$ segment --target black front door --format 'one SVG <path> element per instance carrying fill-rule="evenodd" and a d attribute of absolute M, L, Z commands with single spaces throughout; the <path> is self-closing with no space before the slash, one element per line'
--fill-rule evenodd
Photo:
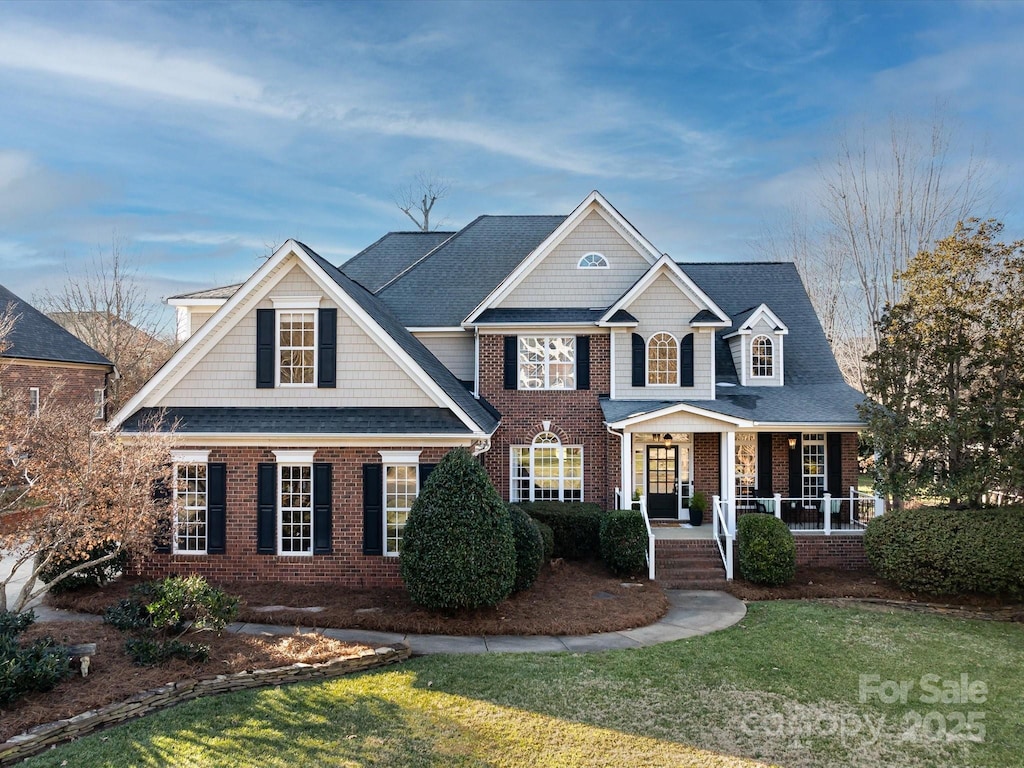
<path fill-rule="evenodd" d="M 677 480 L 678 472 L 678 455 L 676 446 L 650 445 L 647 449 L 647 495 L 648 513 L 651 518 L 678 518 Z"/>

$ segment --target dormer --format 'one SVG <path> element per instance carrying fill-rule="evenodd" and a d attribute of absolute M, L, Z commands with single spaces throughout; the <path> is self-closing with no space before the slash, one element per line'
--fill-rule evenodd
<path fill-rule="evenodd" d="M 739 315 L 739 328 L 723 337 L 728 341 L 739 380 L 740 386 L 782 386 L 784 382 L 784 352 L 783 337 L 789 333 L 789 329 L 767 305 L 763 303 L 757 307 Z"/>

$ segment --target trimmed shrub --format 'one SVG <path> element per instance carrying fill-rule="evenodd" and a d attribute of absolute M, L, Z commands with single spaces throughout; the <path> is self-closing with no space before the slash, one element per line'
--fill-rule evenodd
<path fill-rule="evenodd" d="M 520 508 L 511 504 L 508 509 L 511 521 L 516 557 L 516 576 L 513 591 L 519 592 L 530 588 L 536 580 L 544 561 L 544 542 L 536 523 Z"/>
<path fill-rule="evenodd" d="M 400 572 L 411 599 L 421 606 L 436 610 L 470 609 L 496 605 L 511 594 L 516 578 L 516 551 L 508 508 L 495 489 L 483 468 L 465 448 L 450 451 L 436 467 L 410 510 L 404 531 L 400 559 Z"/>
<path fill-rule="evenodd" d="M 127 551 L 120 550 L 114 558 L 98 565 L 88 567 L 54 584 L 49 590 L 54 594 L 60 594 L 88 587 L 100 587 L 108 583 L 123 572 L 128 562 Z M 39 578 L 47 584 L 68 570 L 80 564 L 96 560 L 115 551 L 119 544 L 115 541 L 108 541 L 94 547 L 83 555 L 76 557 L 55 557 L 47 567 L 41 570 Z"/>
<path fill-rule="evenodd" d="M 71 675 L 70 657 L 66 648 L 60 645 L 51 637 L 45 637 L 25 646 L 19 645 L 18 636 L 35 621 L 34 611 L 29 611 L 19 614 L 0 612 L 0 708 L 5 707 L 29 693 L 37 691 L 44 692 L 53 689 L 57 684 Z"/>
<path fill-rule="evenodd" d="M 772 515 L 755 513 L 742 515 L 737 522 L 737 537 L 740 575 L 749 582 L 771 586 L 778 586 L 790 583 L 795 578 L 796 560 L 795 543 L 792 535 L 785 523 Z"/>
<path fill-rule="evenodd" d="M 541 536 L 543 544 L 543 554 L 545 563 L 550 561 L 553 556 L 554 550 L 554 535 L 550 526 L 533 518 L 530 518 L 538 530 Z"/>
<path fill-rule="evenodd" d="M 204 663 L 209 660 L 210 649 L 207 645 L 196 643 L 187 643 L 177 639 L 162 640 L 145 637 L 136 637 L 125 640 L 125 651 L 137 666 L 154 666 L 165 662 L 173 658 L 179 658 L 190 663 Z"/>
<path fill-rule="evenodd" d="M 612 573 L 622 576 L 636 574 L 645 570 L 648 547 L 648 534 L 643 518 L 639 511 L 627 510 L 610 511 L 602 517 L 600 528 L 600 549 L 602 560 Z"/>
<path fill-rule="evenodd" d="M 540 501 L 542 502 L 522 502 L 518 504 L 532 517 L 552 528 L 554 543 L 553 556 L 573 560 L 586 560 L 597 556 L 600 551 L 600 524 L 604 513 L 598 505 L 590 503 L 574 502 Z"/>
<path fill-rule="evenodd" d="M 939 595 L 958 594 L 975 592 L 1021 598 L 1024 593 L 1024 511 L 1018 507 L 994 510 L 945 510 L 925 509 L 893 511 L 871 520 L 864 534 L 864 545 L 869 562 L 876 573 L 904 589 Z"/>

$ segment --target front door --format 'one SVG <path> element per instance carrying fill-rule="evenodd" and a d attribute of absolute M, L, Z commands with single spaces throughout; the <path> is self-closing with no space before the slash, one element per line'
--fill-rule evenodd
<path fill-rule="evenodd" d="M 678 474 L 678 450 L 676 446 L 650 445 L 647 448 L 647 494 L 648 513 L 651 518 L 678 518 L 677 478 Z"/>

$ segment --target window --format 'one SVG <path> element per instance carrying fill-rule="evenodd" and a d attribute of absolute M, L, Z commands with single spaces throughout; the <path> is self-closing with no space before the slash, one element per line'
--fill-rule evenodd
<path fill-rule="evenodd" d="M 754 377 L 771 377 L 774 375 L 773 356 L 774 347 L 772 339 L 766 336 L 762 335 L 754 338 L 751 345 L 752 357 L 751 375 Z"/>
<path fill-rule="evenodd" d="M 574 336 L 566 337 L 528 337 L 520 336 L 518 340 L 518 357 L 519 389 L 575 389 L 575 380 L 576 340 Z"/>
<path fill-rule="evenodd" d="M 418 464 L 410 465 L 387 465 L 384 472 L 385 486 L 385 555 L 396 555 L 400 553 L 403 534 L 410 509 L 418 494 Z"/>
<path fill-rule="evenodd" d="M 207 478 L 207 463 L 176 463 L 174 473 L 174 552 L 182 554 L 205 554 L 207 550 L 207 515 L 208 511 Z"/>
<path fill-rule="evenodd" d="M 94 419 L 103 419 L 105 416 L 105 390 L 102 388 L 96 388 L 94 391 L 94 396 L 93 400 L 94 406 Z"/>
<path fill-rule="evenodd" d="M 40 396 L 38 387 L 31 387 L 29 390 L 29 414 L 34 417 L 39 416 L 40 404 Z"/>
<path fill-rule="evenodd" d="M 675 339 L 671 334 L 662 332 L 652 336 L 648 343 L 647 384 L 652 385 L 678 385 L 678 346 Z"/>
<path fill-rule="evenodd" d="M 511 446 L 511 488 L 510 493 L 512 501 L 537 501 L 541 500 L 582 501 L 582 446 L 562 446 L 558 437 L 550 432 L 540 432 L 529 446 Z"/>
<path fill-rule="evenodd" d="M 610 266 L 606 257 L 600 253 L 594 252 L 590 252 L 583 256 L 578 263 L 578 269 L 608 269 Z"/>
<path fill-rule="evenodd" d="M 818 498 L 825 492 L 826 468 L 826 448 L 825 435 L 821 433 L 803 434 L 802 447 L 802 494 L 804 498 Z"/>
<path fill-rule="evenodd" d="M 303 555 L 312 554 L 312 522 L 313 510 L 312 463 L 307 464 L 278 464 L 279 544 L 278 551 L 283 555 Z"/>
<path fill-rule="evenodd" d="M 755 497 L 756 493 L 757 471 L 757 436 L 753 433 L 736 433 L 736 495 L 738 499 Z"/>
<path fill-rule="evenodd" d="M 316 311 L 290 311 L 286 310 L 277 312 L 278 332 L 278 380 L 281 386 L 315 386 L 317 381 L 316 374 Z"/>

